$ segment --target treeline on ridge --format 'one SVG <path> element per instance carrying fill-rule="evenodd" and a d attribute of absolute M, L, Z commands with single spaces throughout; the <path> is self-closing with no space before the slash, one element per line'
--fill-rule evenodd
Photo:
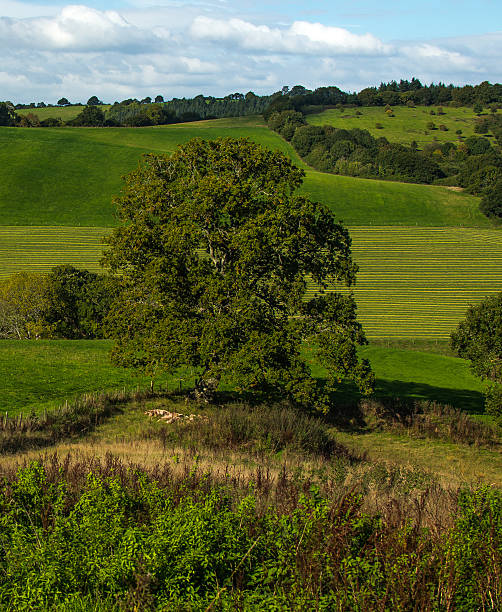
<path fill-rule="evenodd" d="M 475 130 L 478 134 L 493 133 L 497 143 L 495 147 L 484 136 L 472 136 L 456 144 L 452 142 L 431 142 L 419 150 L 415 142 L 409 147 L 402 144 L 389 142 L 385 137 L 375 138 L 366 130 L 336 128 L 328 125 L 320 126 L 308 125 L 302 111 L 284 110 L 268 115 L 268 126 L 290 142 L 301 157 L 310 165 L 320 171 L 365 178 L 373 178 L 430 184 L 439 184 L 462 187 L 469 193 L 482 197 L 479 210 L 489 217 L 502 217 L 502 156 L 500 152 L 502 141 L 502 115 L 495 115 L 478 119 Z"/>
<path fill-rule="evenodd" d="M 416 78 L 381 83 L 379 87 L 367 87 L 358 92 L 346 92 L 335 86 L 325 86 L 310 90 L 301 85 L 290 88 L 286 86 L 270 95 L 259 96 L 250 91 L 245 94 L 237 92 L 220 98 L 200 95 L 190 98 L 177 98 L 167 101 L 161 96 L 156 96 L 154 101 L 148 96 L 140 100 L 131 98 L 115 103 L 105 111 L 98 107 L 102 103 L 96 96 L 92 96 L 78 117 L 65 123 L 55 117 L 39 120 L 34 111 L 20 117 L 15 110 L 30 108 L 34 110 L 51 106 L 43 102 L 27 104 L 0 103 L 0 125 L 28 127 L 55 127 L 66 125 L 99 127 L 140 126 L 156 125 L 216 118 L 240 116 L 264 113 L 267 119 L 273 112 L 285 110 L 318 111 L 327 106 L 345 105 L 362 106 L 412 105 L 446 105 L 461 106 L 502 104 L 502 85 L 485 81 L 476 86 L 468 85 L 461 87 L 441 83 L 424 85 Z M 58 100 L 58 106 L 67 106 L 70 102 L 65 98 Z"/>
<path fill-rule="evenodd" d="M 257 96 L 252 91 L 245 94 L 236 93 L 220 98 L 199 95 L 191 99 L 175 98 L 166 102 L 151 102 L 150 97 L 145 100 L 129 99 L 115 103 L 104 111 L 98 104 L 87 104 L 75 118 L 65 122 L 58 117 L 49 117 L 41 121 L 34 111 L 22 116 L 15 112 L 17 108 L 10 102 L 0 102 L 0 125 L 15 127 L 61 127 L 65 126 L 110 127 L 140 127 L 212 119 L 262 114 L 270 103 L 270 96 Z"/>

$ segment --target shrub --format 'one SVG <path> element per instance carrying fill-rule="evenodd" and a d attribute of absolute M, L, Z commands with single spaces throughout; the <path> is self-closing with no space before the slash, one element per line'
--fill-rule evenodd
<path fill-rule="evenodd" d="M 255 452 L 278 452 L 286 449 L 298 452 L 327 457 L 333 455 L 356 458 L 345 447 L 335 442 L 324 423 L 318 418 L 302 413 L 286 404 L 278 405 L 261 405 L 253 407 L 245 404 L 236 404 L 219 409 L 205 418 L 178 422 L 167 429 L 149 431 L 144 435 L 170 439 L 194 448 L 203 447 L 214 449 L 244 449 Z"/>

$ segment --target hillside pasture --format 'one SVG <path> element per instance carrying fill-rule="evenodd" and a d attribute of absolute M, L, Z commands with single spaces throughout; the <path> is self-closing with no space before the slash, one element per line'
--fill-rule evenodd
<path fill-rule="evenodd" d="M 492 227 L 491 222 L 478 211 L 479 199 L 449 190 L 445 188 L 352 178 L 317 172 L 308 169 L 289 144 L 263 125 L 261 118 L 244 117 L 147 128 L 0 128 L 0 225 L 111 227 L 116 224 L 112 200 L 122 187 L 121 177 L 135 168 L 143 153 L 169 153 L 192 138 L 247 137 L 269 148 L 282 151 L 307 172 L 302 191 L 325 204 L 348 225 L 399 225 Z"/>
<path fill-rule="evenodd" d="M 16 340 L 1 340 L 0 345 L 0 375 L 2 382 L 2 391 L 0 395 L 0 412 L 7 412 L 11 415 L 21 412 L 28 415 L 30 412 L 39 413 L 46 409 L 52 409 L 85 393 L 108 391 L 106 390 L 145 388 L 149 385 L 149 379 L 130 370 L 113 366 L 109 360 L 108 353 L 112 345 L 110 340 L 38 340 L 34 341 Z M 179 383 L 173 378 L 171 389 Z M 164 376 L 161 381 L 165 385 L 166 380 Z"/>
<path fill-rule="evenodd" d="M 65 122 L 74 119 L 85 107 L 85 105 L 70 105 L 66 106 L 62 106 L 39 108 L 35 108 L 17 109 L 16 112 L 19 115 L 35 114 L 39 119 L 41 121 L 49 118 L 60 119 Z M 99 105 L 98 107 L 105 112 L 111 105 Z"/>
<path fill-rule="evenodd" d="M 459 108 L 444 106 L 442 115 L 437 115 L 438 107 L 417 106 L 413 108 L 405 106 L 393 106 L 392 110 L 394 116 L 388 116 L 384 107 L 369 107 L 337 109 L 329 109 L 323 112 L 306 116 L 308 123 L 314 125 L 331 125 L 337 128 L 352 129 L 356 128 L 368 130 L 374 137 L 385 137 L 390 141 L 410 145 L 413 140 L 421 147 L 426 144 L 436 140 L 440 143 L 449 142 L 458 142 L 457 130 L 462 130 L 461 137 L 468 137 L 474 135 L 474 127 L 477 117 L 472 108 L 463 106 Z M 426 125 L 430 122 L 434 123 L 437 129 L 429 129 Z M 444 132 L 438 128 L 442 124 L 448 129 Z M 383 127 L 379 130 L 375 124 L 379 124 Z M 431 116 L 431 110 L 437 114 Z M 357 115 L 357 110 L 362 115 Z"/>
<path fill-rule="evenodd" d="M 0 345 L 0 377 L 3 382 L 0 397 L 0 412 L 6 411 L 10 414 L 36 412 L 55 407 L 84 393 L 126 388 L 147 388 L 150 382 L 147 377 L 135 374 L 132 370 L 115 367 L 109 362 L 108 353 L 112 345 L 111 340 L 1 340 Z M 370 359 L 377 378 L 377 391 L 379 395 L 395 395 L 417 399 L 440 399 L 433 396 L 439 393 L 441 399 L 467 407 L 473 412 L 482 412 L 481 383 L 471 374 L 465 360 L 420 351 L 410 352 L 397 349 L 371 345 L 361 349 L 361 355 Z M 162 376 L 158 382 L 164 389 L 166 385 L 172 390 L 193 383 L 193 375 L 181 372 L 172 376 Z M 315 375 L 324 376 L 320 368 Z"/>

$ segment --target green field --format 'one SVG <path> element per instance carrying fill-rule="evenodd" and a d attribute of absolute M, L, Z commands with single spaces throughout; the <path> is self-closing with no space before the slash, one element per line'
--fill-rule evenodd
<path fill-rule="evenodd" d="M 479 302 L 488 294 L 502 290 L 502 244 L 499 231 L 467 228 L 455 228 L 383 227 L 379 228 L 353 227 L 351 231 L 355 259 L 360 267 L 357 284 L 354 292 L 359 308 L 359 315 L 369 337 L 395 337 L 446 338 L 463 317 L 468 306 Z"/>
<path fill-rule="evenodd" d="M 63 121 L 68 121 L 75 118 L 86 106 L 71 106 L 57 107 L 33 108 L 15 110 L 18 115 L 26 115 L 30 113 L 37 115 L 40 121 L 42 121 L 48 118 L 53 118 L 60 119 Z M 111 105 L 98 105 L 104 111 L 108 109 Z"/>
<path fill-rule="evenodd" d="M 107 228 L 91 227 L 40 227 L 0 226 L 0 280 L 14 273 L 23 271 L 30 272 L 48 272 L 54 265 L 67 264 L 93 271 L 101 271 L 99 263 L 103 250 L 102 237 L 111 230 Z"/>
<path fill-rule="evenodd" d="M 385 107 L 375 107 L 349 108 L 342 111 L 335 109 L 330 109 L 320 113 L 306 116 L 309 124 L 316 125 L 331 125 L 338 128 L 351 129 L 355 128 L 366 129 L 375 137 L 385 137 L 392 142 L 398 142 L 409 145 L 412 141 L 416 141 L 420 147 L 435 140 L 442 143 L 449 141 L 454 142 L 458 140 L 457 130 L 462 130 L 462 137 L 468 137 L 474 134 L 475 121 L 477 117 L 470 107 L 443 107 L 443 115 L 430 115 L 431 110 L 437 112 L 438 107 L 432 107 L 418 106 L 414 108 L 403 106 L 396 106 L 392 108 L 395 117 L 388 117 L 385 111 Z M 428 129 L 426 124 L 432 121 L 437 129 Z M 438 128 L 442 124 L 446 126 L 447 131 L 443 131 Z M 375 128 L 377 123 L 383 125 L 382 129 Z M 356 116 L 356 110 L 363 114 Z"/>
<path fill-rule="evenodd" d="M 135 168 L 142 154 L 147 152 L 168 153 L 193 137 L 214 138 L 221 136 L 248 137 L 265 146 L 285 152 L 298 166 L 306 167 L 290 145 L 276 134 L 264 127 L 261 118 L 245 117 L 148 128 L 56 128 L 52 129 L 16 128 L 0 128 L 0 225 L 30 225 L 104 227 L 116 225 L 112 200 L 122 187 L 121 176 Z M 348 225 L 399 225 L 492 227 L 491 223 L 478 211 L 478 198 L 457 193 L 446 188 L 367 180 L 321 173 L 307 169 L 303 191 L 330 207 Z"/>
<path fill-rule="evenodd" d="M 138 384 L 144 389 L 150 380 L 128 370 L 112 366 L 108 358 L 111 340 L 44 340 L 30 341 L 2 340 L 0 344 L 0 376 L 2 380 L 2 392 L 0 396 L 0 412 L 36 412 L 53 407 L 84 393 L 108 389 L 135 388 Z M 375 346 L 362 348 L 363 356 L 370 358 L 377 378 L 377 391 L 382 394 L 394 392 L 402 397 L 413 397 L 423 399 L 433 399 L 438 393 L 444 399 L 465 401 L 473 411 L 481 412 L 482 408 L 481 386 L 479 382 L 470 372 L 464 360 L 435 354 Z M 172 376 L 161 380 L 163 385 L 169 380 L 171 389 L 178 386 L 180 379 Z"/>
<path fill-rule="evenodd" d="M 361 319 L 369 338 L 399 337 L 445 339 L 463 317 L 468 306 L 479 302 L 488 294 L 502 290 L 502 247 L 498 230 L 466 228 L 380 227 L 350 227 L 355 259 L 360 267 L 357 284 L 354 290 Z M 69 264 L 95 271 L 100 270 L 99 261 L 103 250 L 102 237 L 109 232 L 109 228 L 49 227 L 14 227 L 0 227 L 0 279 L 19 271 L 48 272 L 53 265 Z"/>

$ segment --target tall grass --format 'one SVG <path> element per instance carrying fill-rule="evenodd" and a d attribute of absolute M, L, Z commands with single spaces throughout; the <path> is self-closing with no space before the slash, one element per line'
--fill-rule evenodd
<path fill-rule="evenodd" d="M 175 443 L 194 449 L 203 447 L 214 450 L 243 450 L 249 454 L 276 453 L 285 450 L 328 458 L 336 456 L 354 460 L 358 457 L 342 445 L 336 442 L 321 419 L 300 412 L 285 403 L 278 405 L 266 405 L 252 406 L 245 404 L 233 404 L 221 407 L 207 414 L 201 413 L 202 418 L 189 421 L 180 421 L 168 426 L 148 430 L 143 434 L 146 439 L 156 438 L 161 439 L 164 445 Z"/>

